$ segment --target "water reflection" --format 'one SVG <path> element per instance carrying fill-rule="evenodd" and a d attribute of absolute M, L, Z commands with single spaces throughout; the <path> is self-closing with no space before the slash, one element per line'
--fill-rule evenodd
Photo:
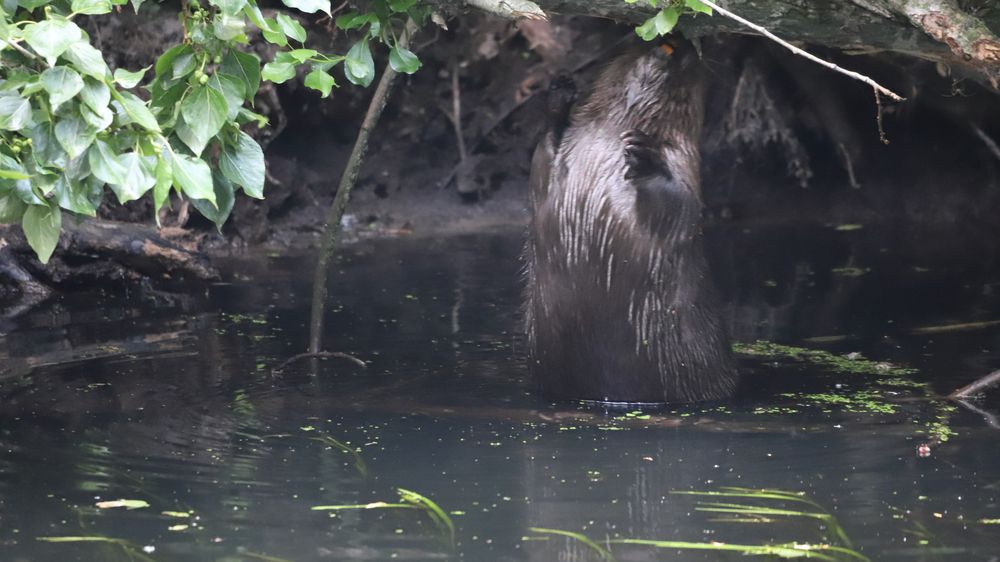
<path fill-rule="evenodd" d="M 574 531 L 594 539 L 635 538 L 754 544 L 828 540 L 828 529 L 807 518 L 776 518 L 770 522 L 729 522 L 697 509 L 699 498 L 670 493 L 677 490 L 716 490 L 724 486 L 801 490 L 837 517 L 858 549 L 874 560 L 994 560 L 1000 548 L 1000 495 L 1000 435 L 970 411 L 948 413 L 946 422 L 958 434 L 921 459 L 915 451 L 938 412 L 932 404 L 906 388 L 892 415 L 799 405 L 784 392 L 826 393 L 837 385 L 862 385 L 859 380 L 801 365 L 744 360 L 745 390 L 733 403 L 665 410 L 650 422 L 616 412 L 550 406 L 535 398 L 525 375 L 518 329 L 520 238 L 515 234 L 433 240 L 403 239 L 363 243 L 340 256 L 333 270 L 325 347 L 362 357 L 368 368 L 337 360 L 301 361 L 275 376 L 270 369 L 305 348 L 308 332 L 309 263 L 295 258 L 269 257 L 232 264 L 240 278 L 193 297 L 171 300 L 155 294 L 79 295 L 50 303 L 8 322 L 0 342 L 0 540 L 5 560 L 122 560 L 142 555 L 158 560 L 367 560 L 596 560 L 594 551 L 573 538 L 532 534 L 531 526 Z M 838 353 L 853 351 L 921 369 L 915 378 L 944 393 L 1000 365 L 1000 325 L 920 334 L 914 328 L 1000 319 L 1000 268 L 982 248 L 969 248 L 971 257 L 935 250 L 964 244 L 888 237 L 872 230 L 784 229 L 709 232 L 713 266 L 730 304 L 730 327 L 740 340 L 768 339 L 829 349 Z M 421 511 L 400 509 L 310 510 L 311 506 L 398 502 L 397 488 L 415 489 L 447 510 L 457 526 L 454 550 Z M 716 560 L 737 555 L 614 545 L 617 560 Z M 99 536 L 128 540 L 134 550 L 112 543 L 42 543 L 36 537 Z M 151 507 L 99 509 L 97 501 L 143 499 Z M 996 392 L 978 406 L 996 412 Z"/>

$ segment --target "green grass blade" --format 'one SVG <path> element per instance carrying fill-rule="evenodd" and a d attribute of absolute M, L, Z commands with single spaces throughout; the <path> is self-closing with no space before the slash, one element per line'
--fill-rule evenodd
<path fill-rule="evenodd" d="M 562 536 L 574 539 L 580 542 L 600 555 L 602 559 L 611 562 L 615 562 L 615 558 L 609 550 L 603 547 L 585 535 L 575 532 L 548 528 L 530 527 L 530 531 L 538 533 Z"/>

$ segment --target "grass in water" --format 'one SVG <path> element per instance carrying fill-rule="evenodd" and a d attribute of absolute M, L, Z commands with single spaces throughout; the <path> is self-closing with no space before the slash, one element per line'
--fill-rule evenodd
<path fill-rule="evenodd" d="M 416 492 L 401 488 L 397 489 L 401 502 L 392 503 L 381 501 L 362 504 L 328 505 L 313 506 L 310 510 L 319 511 L 337 511 L 367 509 L 418 509 L 424 512 L 431 520 L 442 537 L 446 538 L 449 545 L 454 546 L 455 540 L 455 528 L 452 519 L 436 502 Z"/>
<path fill-rule="evenodd" d="M 867 557 L 854 549 L 851 541 L 835 517 L 803 493 L 773 489 L 755 489 L 735 487 L 725 487 L 715 491 L 675 491 L 674 494 L 722 498 L 743 498 L 760 502 L 780 502 L 779 506 L 711 501 L 699 501 L 696 510 L 703 512 L 721 513 L 736 517 L 721 522 L 762 523 L 771 523 L 780 518 L 797 517 L 818 520 L 831 535 L 824 543 L 793 542 L 755 545 L 718 542 L 703 542 L 630 538 L 607 539 L 606 544 L 642 546 L 664 549 L 736 552 L 749 556 L 762 556 L 782 558 L 804 558 L 836 562 L 851 560 L 871 562 Z M 564 536 L 578 541 L 600 555 L 603 560 L 615 562 L 614 555 L 609 548 L 580 533 L 556 529 L 532 527 L 530 531 L 541 534 Z M 786 507 L 790 503 L 807 506 L 807 510 L 797 510 Z"/>
<path fill-rule="evenodd" d="M 94 535 L 89 536 L 52 536 L 36 537 L 37 541 L 52 543 L 95 543 L 120 547 L 128 560 L 141 560 L 145 562 L 156 562 L 156 560 L 142 552 L 140 548 L 126 540 L 117 538 Z"/>

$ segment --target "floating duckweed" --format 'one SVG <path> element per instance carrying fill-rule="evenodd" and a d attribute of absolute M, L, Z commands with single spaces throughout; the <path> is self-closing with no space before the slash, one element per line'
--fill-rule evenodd
<path fill-rule="evenodd" d="M 866 375 L 879 375 L 898 378 L 916 373 L 916 369 L 900 367 L 887 362 L 880 362 L 867 359 L 856 353 L 841 356 L 822 350 L 804 348 L 773 343 L 761 340 L 751 343 L 736 343 L 733 347 L 734 351 L 740 354 L 763 357 L 784 358 L 810 363 L 831 370 L 836 373 Z"/>
<path fill-rule="evenodd" d="M 784 396 L 793 397 L 806 402 L 818 405 L 839 405 L 844 412 L 855 413 L 895 414 L 898 409 L 896 405 L 886 402 L 881 394 L 875 391 L 860 391 L 849 395 L 828 393 L 801 394 Z"/>

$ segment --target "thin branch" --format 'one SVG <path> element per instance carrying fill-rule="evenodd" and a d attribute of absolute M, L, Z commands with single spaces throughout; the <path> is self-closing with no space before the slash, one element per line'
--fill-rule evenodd
<path fill-rule="evenodd" d="M 271 374 L 280 374 L 291 364 L 302 359 L 309 358 L 340 358 L 350 361 L 363 368 L 367 368 L 367 364 L 362 360 L 352 355 L 341 352 L 329 352 L 321 351 L 319 352 L 308 352 L 295 355 L 289 358 L 271 370 Z"/>
<path fill-rule="evenodd" d="M 1000 384 L 1000 369 L 993 372 L 953 392 L 946 397 L 950 399 L 959 399 L 966 398 L 978 392 L 986 389 L 995 385 Z"/>
<path fill-rule="evenodd" d="M 875 91 L 885 95 L 896 101 L 901 101 L 905 99 L 866 76 L 856 72 L 845 69 L 833 63 L 820 58 L 782 39 L 763 27 L 747 20 L 719 6 L 710 0 L 699 0 L 705 5 L 715 10 L 720 14 L 754 30 L 781 45 L 793 53 L 808 59 L 827 68 L 867 84 L 872 87 Z"/>
<path fill-rule="evenodd" d="M 314 276 L 313 291 L 310 318 L 309 353 L 319 353 L 323 329 L 323 323 L 327 294 L 327 285 L 329 264 L 333 254 L 337 247 L 342 229 L 341 222 L 368 148 L 369 136 L 377 124 L 388 100 L 392 85 L 397 73 L 387 64 L 374 92 L 351 153 L 344 169 L 337 191 L 329 208 Z M 398 47 L 407 48 L 411 37 L 416 29 L 416 24 L 409 18 L 403 33 L 397 41 Z"/>
<path fill-rule="evenodd" d="M 1000 160 L 1000 146 L 984 131 L 976 125 L 972 125 L 973 132 L 982 140 L 994 157 Z"/>
<path fill-rule="evenodd" d="M 19 45 L 16 41 L 12 41 L 7 39 L 2 39 L 5 43 L 23 55 L 31 59 L 36 60 L 40 60 L 40 57 L 28 51 Z"/>

